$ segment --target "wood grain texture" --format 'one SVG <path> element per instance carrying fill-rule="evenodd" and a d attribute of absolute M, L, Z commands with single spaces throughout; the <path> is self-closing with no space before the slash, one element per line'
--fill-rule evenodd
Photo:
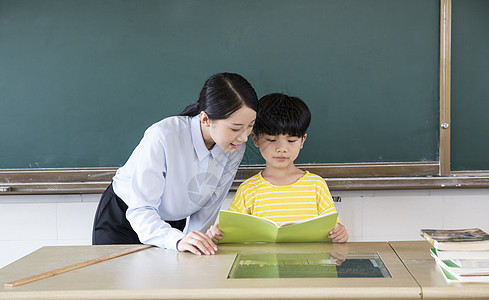
<path fill-rule="evenodd" d="M 52 270 L 39 274 L 24 278 L 11 282 L 5 284 L 5 287 L 15 287 L 19 286 L 40 280 L 61 274 L 92 265 L 112 259 L 130 254 L 147 249 L 153 247 L 152 245 L 143 245 L 143 246 L 108 255 L 103 257 L 93 259 L 53 270 Z"/>

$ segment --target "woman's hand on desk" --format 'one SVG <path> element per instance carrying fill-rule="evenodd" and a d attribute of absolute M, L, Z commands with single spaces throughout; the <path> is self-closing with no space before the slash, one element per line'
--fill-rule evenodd
<path fill-rule="evenodd" d="M 219 230 L 218 224 L 214 224 L 216 225 L 213 225 L 208 229 L 206 233 L 212 240 L 215 244 L 218 244 L 219 242 L 223 237 L 223 232 Z"/>
<path fill-rule="evenodd" d="M 340 223 L 336 223 L 335 227 L 330 233 L 328 237 L 331 238 L 334 243 L 344 243 L 348 241 L 348 234 L 346 229 L 345 226 Z"/>
<path fill-rule="evenodd" d="M 217 246 L 213 242 L 211 238 L 205 234 L 199 231 L 195 231 L 188 233 L 185 237 L 181 239 L 177 245 L 177 251 L 187 251 L 192 253 L 196 255 L 206 254 L 207 255 L 214 255 L 217 250 Z"/>

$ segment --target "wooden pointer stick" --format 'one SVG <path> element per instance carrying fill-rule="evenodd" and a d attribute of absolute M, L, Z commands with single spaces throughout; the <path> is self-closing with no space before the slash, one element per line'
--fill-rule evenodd
<path fill-rule="evenodd" d="M 75 264 L 57 269 L 46 272 L 14 281 L 13 282 L 5 283 L 5 287 L 15 287 L 36 281 L 57 275 L 98 263 L 133 253 L 147 249 L 153 247 L 152 245 L 145 245 L 140 247 L 134 248 L 118 253 L 112 254 L 107 256 L 94 259 Z"/>

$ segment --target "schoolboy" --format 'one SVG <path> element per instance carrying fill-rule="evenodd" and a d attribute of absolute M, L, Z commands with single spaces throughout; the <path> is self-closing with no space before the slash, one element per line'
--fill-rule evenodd
<path fill-rule="evenodd" d="M 253 142 L 267 163 L 265 169 L 258 174 L 251 177 L 241 184 L 232 201 L 229 210 L 267 218 L 277 223 L 302 220 L 327 213 L 336 211 L 331 195 L 326 183 L 322 177 L 300 169 L 295 166 L 294 162 L 303 146 L 307 136 L 306 131 L 310 123 L 311 115 L 309 108 L 301 99 L 280 93 L 274 93 L 261 97 L 256 120 L 252 135 Z M 345 243 L 348 239 L 347 229 L 338 221 L 329 236 L 335 243 Z M 216 243 L 222 238 L 222 232 L 214 225 L 207 233 Z"/>

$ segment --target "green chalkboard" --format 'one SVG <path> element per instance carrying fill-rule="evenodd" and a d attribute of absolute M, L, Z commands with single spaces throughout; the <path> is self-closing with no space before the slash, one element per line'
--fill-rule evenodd
<path fill-rule="evenodd" d="M 451 84 L 452 88 L 451 103 L 452 110 L 451 119 L 451 169 L 456 171 L 467 170 L 489 170 L 489 47 L 489 0 L 452 0 L 452 73 Z"/>
<path fill-rule="evenodd" d="M 439 0 L 267 0 L 263 1 L 197 0 L 126 1 L 100 0 L 0 0 L 0 127 L 2 131 L 0 146 L 0 168 L 118 167 L 125 162 L 149 125 L 165 117 L 179 113 L 188 103 L 195 102 L 206 77 L 218 72 L 236 72 L 247 78 L 260 96 L 272 92 L 283 92 L 303 98 L 310 106 L 313 117 L 307 141 L 297 163 L 415 162 L 438 160 Z M 258 153 L 252 145 L 247 151 L 243 164 L 263 163 Z"/>

